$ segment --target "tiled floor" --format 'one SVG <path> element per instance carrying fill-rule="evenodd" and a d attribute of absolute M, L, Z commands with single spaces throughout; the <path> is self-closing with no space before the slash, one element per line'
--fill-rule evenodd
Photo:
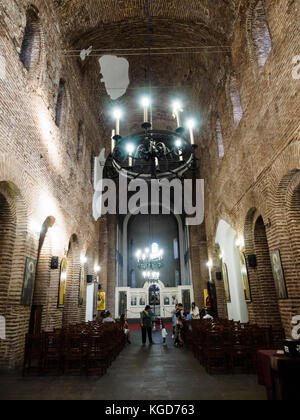
<path fill-rule="evenodd" d="M 174 348 L 170 337 L 167 348 L 162 346 L 159 332 L 154 334 L 154 339 L 158 344 L 151 346 L 142 347 L 140 343 L 140 331 L 134 331 L 131 346 L 127 346 L 109 370 L 107 375 L 101 378 L 95 377 L 29 377 L 23 378 L 16 375 L 0 375 L 0 400 L 17 399 L 27 400 L 31 399 L 52 400 L 70 399 L 77 400 L 91 399 L 98 400 L 218 400 L 266 400 L 265 389 L 257 385 L 256 377 L 247 375 L 223 375 L 209 376 L 189 351 Z"/>

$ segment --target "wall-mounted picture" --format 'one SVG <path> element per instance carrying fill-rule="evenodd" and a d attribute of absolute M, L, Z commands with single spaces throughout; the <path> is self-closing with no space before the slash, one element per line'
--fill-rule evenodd
<path fill-rule="evenodd" d="M 63 308 L 65 305 L 66 288 L 67 276 L 67 259 L 65 258 L 63 258 L 61 262 L 60 268 L 59 287 L 58 306 L 59 308 Z"/>
<path fill-rule="evenodd" d="M 137 297 L 136 296 L 132 296 L 131 299 L 131 306 L 137 306 Z"/>
<path fill-rule="evenodd" d="M 79 307 L 83 306 L 84 302 L 85 283 L 85 270 L 83 266 L 80 271 L 80 278 L 79 295 L 79 302 L 78 300 Z"/>
<path fill-rule="evenodd" d="M 26 262 L 24 276 L 23 288 L 21 301 L 21 305 L 25 307 L 30 307 L 32 304 L 32 300 L 33 296 L 34 288 L 36 273 L 36 267 L 37 261 L 34 259 L 30 258 L 26 258 Z"/>
<path fill-rule="evenodd" d="M 140 302 L 139 305 L 141 306 L 145 306 L 146 305 L 146 301 L 145 296 L 141 296 L 140 298 Z"/>
<path fill-rule="evenodd" d="M 242 280 L 244 293 L 246 302 L 251 302 L 252 300 L 251 295 L 251 291 L 249 281 L 247 265 L 245 255 L 243 252 L 240 252 L 240 263 Z"/>
<path fill-rule="evenodd" d="M 177 296 L 175 295 L 173 295 L 172 298 L 172 305 L 176 305 L 178 302 Z"/>
<path fill-rule="evenodd" d="M 272 265 L 273 273 L 277 295 L 279 299 L 287 299 L 288 297 L 287 291 L 284 274 L 282 266 L 281 258 L 279 250 L 275 250 L 270 252 L 270 256 Z"/>
<path fill-rule="evenodd" d="M 227 266 L 224 262 L 222 265 L 222 270 L 224 283 L 225 295 L 225 299 L 226 303 L 231 303 L 231 296 L 229 283 L 228 270 Z"/>
<path fill-rule="evenodd" d="M 164 304 L 165 306 L 169 306 L 170 304 L 170 298 L 167 296 L 165 296 L 164 299 Z"/>
<path fill-rule="evenodd" d="M 97 310 L 100 311 L 105 311 L 106 309 L 106 297 L 105 292 L 98 292 L 97 299 Z"/>

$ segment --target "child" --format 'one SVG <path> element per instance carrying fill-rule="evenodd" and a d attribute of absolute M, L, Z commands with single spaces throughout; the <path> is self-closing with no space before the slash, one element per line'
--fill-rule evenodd
<path fill-rule="evenodd" d="M 163 345 L 166 346 L 166 338 L 168 335 L 164 322 L 162 322 L 162 331 Z"/>

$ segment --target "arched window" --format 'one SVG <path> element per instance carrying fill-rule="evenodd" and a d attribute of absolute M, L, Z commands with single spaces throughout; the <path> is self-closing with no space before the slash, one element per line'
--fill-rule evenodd
<path fill-rule="evenodd" d="M 79 123 L 78 129 L 77 148 L 76 153 L 77 161 L 79 161 L 82 159 L 83 155 L 84 143 L 85 141 L 84 136 L 83 123 L 81 120 Z"/>
<path fill-rule="evenodd" d="M 223 158 L 225 153 L 224 148 L 223 137 L 222 133 L 222 129 L 220 119 L 218 116 L 216 123 L 216 131 L 218 144 L 218 148 L 219 158 L 221 159 Z"/>
<path fill-rule="evenodd" d="M 254 45 L 259 67 L 264 67 L 267 60 L 272 49 L 272 43 L 270 34 L 265 13 L 264 6 L 262 0 L 259 0 L 253 10 L 252 21 L 252 28 L 251 32 L 253 45 Z"/>
<path fill-rule="evenodd" d="M 241 102 L 240 94 L 238 89 L 237 80 L 235 76 L 231 76 L 230 83 L 230 95 L 232 106 L 233 111 L 234 123 L 235 128 L 237 128 L 242 118 L 243 114 L 243 112 Z"/>
<path fill-rule="evenodd" d="M 25 31 L 20 53 L 20 59 L 27 70 L 29 70 L 37 66 L 40 60 L 41 48 L 41 28 L 40 21 L 38 15 L 38 11 L 33 7 L 29 7 L 31 8 L 27 11 Z"/>
<path fill-rule="evenodd" d="M 65 107 L 65 81 L 62 79 L 60 79 L 58 91 L 57 101 L 56 105 L 55 122 L 58 127 L 60 127 L 62 121 Z"/>

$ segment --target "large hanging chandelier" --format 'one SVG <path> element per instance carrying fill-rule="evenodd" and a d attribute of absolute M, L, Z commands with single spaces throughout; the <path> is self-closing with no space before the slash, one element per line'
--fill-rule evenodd
<path fill-rule="evenodd" d="M 142 131 L 138 133 L 132 134 L 123 138 L 120 134 L 120 124 L 123 114 L 120 108 L 116 108 L 113 112 L 116 126 L 112 133 L 111 153 L 108 166 L 113 168 L 115 173 L 123 175 L 130 179 L 142 179 L 148 181 L 152 179 L 166 179 L 183 178 L 187 171 L 196 169 L 196 160 L 195 153 L 197 146 L 195 143 L 194 132 L 197 122 L 193 119 L 189 119 L 183 127 L 180 114 L 184 111 L 179 101 L 175 101 L 172 108 L 174 117 L 177 123 L 177 128 L 175 131 L 161 130 L 153 130 L 149 117 L 151 113 L 151 101 L 150 97 L 144 97 L 141 102 L 144 110 L 144 121 L 142 125 Z M 189 133 L 189 139 L 186 135 L 186 127 Z"/>

